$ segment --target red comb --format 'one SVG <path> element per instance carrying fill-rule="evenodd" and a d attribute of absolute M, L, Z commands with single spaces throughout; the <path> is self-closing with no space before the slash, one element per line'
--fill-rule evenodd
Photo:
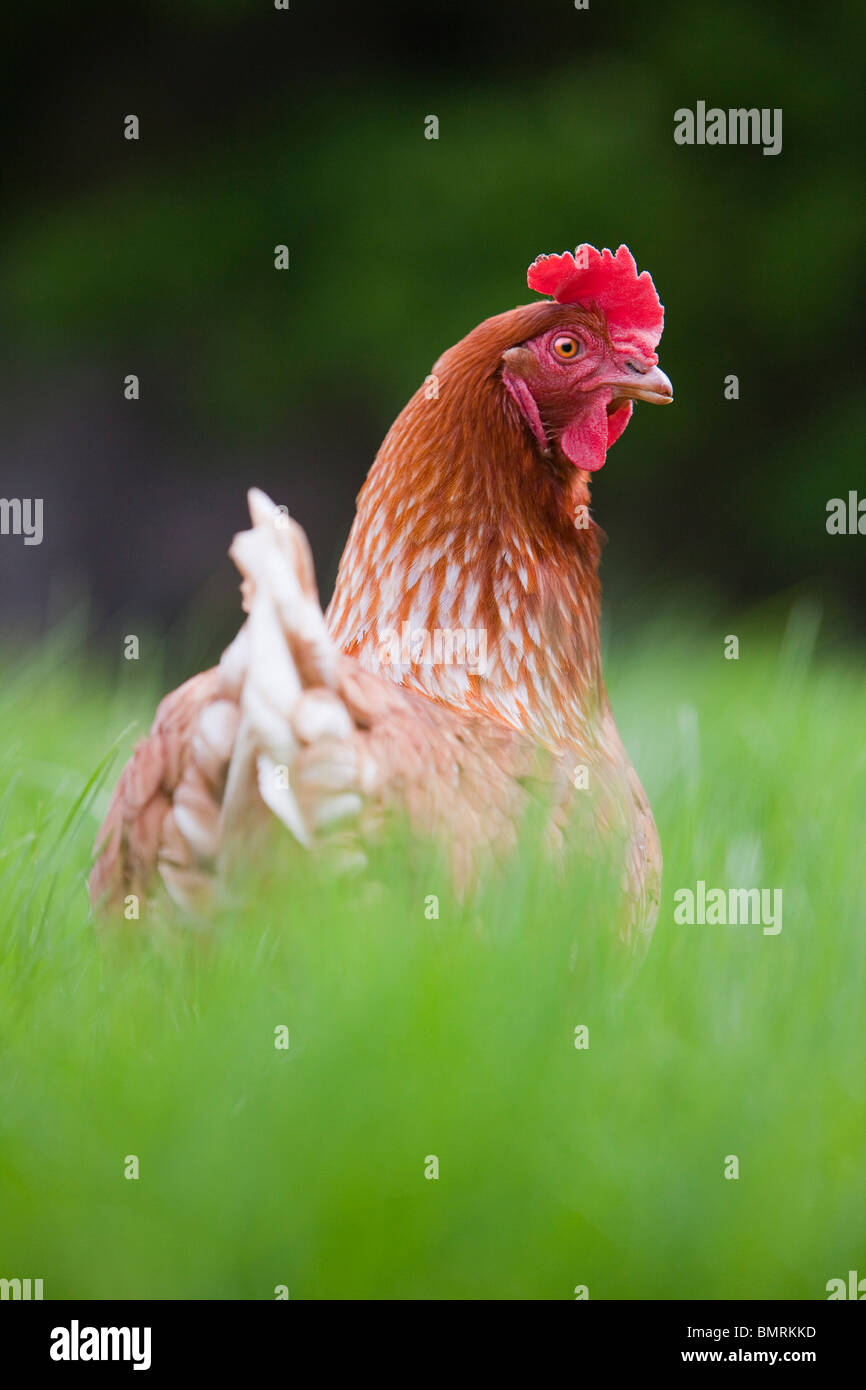
<path fill-rule="evenodd" d="M 608 249 L 600 251 L 583 243 L 575 252 L 538 256 L 527 271 L 527 281 L 530 288 L 542 294 L 550 295 L 560 304 L 576 303 L 597 305 L 605 314 L 611 331 L 640 337 L 654 350 L 661 336 L 664 312 L 650 275 L 645 271 L 638 275 L 635 260 L 624 243 L 614 254 Z"/>

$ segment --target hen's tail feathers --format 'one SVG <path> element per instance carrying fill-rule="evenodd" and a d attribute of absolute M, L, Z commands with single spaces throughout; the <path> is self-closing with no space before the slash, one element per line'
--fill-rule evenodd
<path fill-rule="evenodd" d="M 252 527 L 236 536 L 229 551 L 241 574 L 245 623 L 215 669 L 199 674 L 161 702 L 152 729 L 123 771 L 96 844 L 100 855 L 89 880 L 93 904 L 123 908 L 131 895 L 145 899 L 157 875 L 180 908 L 194 915 L 209 907 L 215 884 L 276 816 L 304 848 L 327 848 L 332 867 L 364 864 L 364 850 L 393 809 L 406 816 L 412 833 L 448 846 L 457 890 L 469 890 L 486 868 L 513 853 L 527 808 L 536 799 L 544 810 L 547 841 L 557 856 L 574 851 L 593 858 L 605 842 L 623 855 L 624 939 L 647 938 L 657 912 L 661 857 L 651 813 L 607 709 L 598 744 L 580 755 L 593 766 L 594 796 L 571 792 L 574 751 L 556 757 L 502 720 L 467 714 L 402 688 L 341 654 L 328 633 L 317 593 L 310 550 L 302 530 L 260 491 L 248 493 Z"/>
<path fill-rule="evenodd" d="M 246 622 L 216 668 L 196 676 L 161 702 L 149 737 L 138 746 L 120 778 L 95 847 L 99 856 L 90 877 L 91 902 L 118 909 L 130 895 L 145 896 L 156 870 L 173 899 L 186 911 L 201 911 L 210 900 L 215 873 L 222 865 L 227 847 L 236 851 L 268 808 L 307 846 L 318 828 L 359 811 L 356 757 L 350 740 L 355 725 L 337 693 L 338 652 L 325 627 L 308 543 L 299 525 L 256 488 L 247 495 L 253 527 L 235 537 L 229 552 L 241 573 Z"/>

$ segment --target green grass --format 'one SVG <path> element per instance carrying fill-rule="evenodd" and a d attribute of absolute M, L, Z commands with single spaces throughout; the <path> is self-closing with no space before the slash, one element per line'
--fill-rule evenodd
<path fill-rule="evenodd" d="M 581 1283 L 593 1298 L 824 1298 L 827 1279 L 866 1267 L 866 1029 L 862 999 L 866 942 L 864 668 L 836 654 L 814 657 L 811 613 L 801 608 L 778 634 L 742 623 L 740 661 L 723 661 L 721 636 L 670 622 L 647 631 L 639 646 L 612 646 L 609 683 L 621 730 L 651 796 L 666 856 L 661 919 L 643 967 L 626 964 L 612 943 L 605 887 L 591 878 L 556 882 L 541 864 L 522 861 L 469 908 L 455 905 L 434 862 L 392 843 L 363 880 L 329 881 L 289 847 L 279 867 L 238 891 L 207 934 L 131 928 L 98 939 L 89 916 L 84 883 L 101 801 L 98 770 L 113 741 L 150 717 L 161 676 L 125 666 L 117 689 L 80 654 L 74 629 L 27 660 L 8 652 L 0 689 L 0 945 L 0 1277 L 43 1277 L 46 1297 L 272 1298 L 278 1284 L 297 1298 L 570 1298 Z M 701 879 L 714 886 L 745 884 L 784 889 L 784 929 L 674 925 L 672 893 Z M 428 893 L 440 895 L 439 921 L 424 918 Z M 589 1050 L 574 1049 L 576 1025 L 589 1026 Z M 739 1156 L 739 1180 L 722 1176 L 728 1154 Z M 140 1179 L 124 1179 L 124 1159 L 138 1156 Z M 438 1155 L 439 1180 L 424 1179 L 426 1156 Z M 290 1028 L 289 1050 L 274 1048 L 276 1026 Z"/>

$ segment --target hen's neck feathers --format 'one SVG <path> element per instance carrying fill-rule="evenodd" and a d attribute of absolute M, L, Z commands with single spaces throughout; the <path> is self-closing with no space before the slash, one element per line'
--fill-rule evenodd
<path fill-rule="evenodd" d="M 359 495 L 357 513 L 341 563 L 327 621 L 337 643 L 366 667 L 457 708 L 497 716 L 554 746 L 582 740 L 603 696 L 599 647 L 601 531 L 588 516 L 588 475 L 557 454 L 543 455 L 500 378 L 501 352 L 551 325 L 551 305 L 537 303 L 487 321 L 443 355 L 392 426 Z M 460 643 L 465 640 L 468 661 L 460 661 Z"/>

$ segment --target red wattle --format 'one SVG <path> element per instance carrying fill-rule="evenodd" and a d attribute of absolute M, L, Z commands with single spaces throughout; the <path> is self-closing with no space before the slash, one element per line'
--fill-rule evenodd
<path fill-rule="evenodd" d="M 627 425 L 633 412 L 633 402 L 629 400 L 624 403 L 615 413 L 607 417 L 608 431 L 607 447 L 609 448 L 620 437 Z"/>
<path fill-rule="evenodd" d="M 607 394 L 601 394 L 588 410 L 584 409 L 566 428 L 560 436 L 560 446 L 564 454 L 576 467 L 588 471 L 598 471 L 604 464 L 608 448 L 619 438 L 629 421 L 633 408 L 632 401 L 627 401 L 612 416 L 607 414 Z"/>

